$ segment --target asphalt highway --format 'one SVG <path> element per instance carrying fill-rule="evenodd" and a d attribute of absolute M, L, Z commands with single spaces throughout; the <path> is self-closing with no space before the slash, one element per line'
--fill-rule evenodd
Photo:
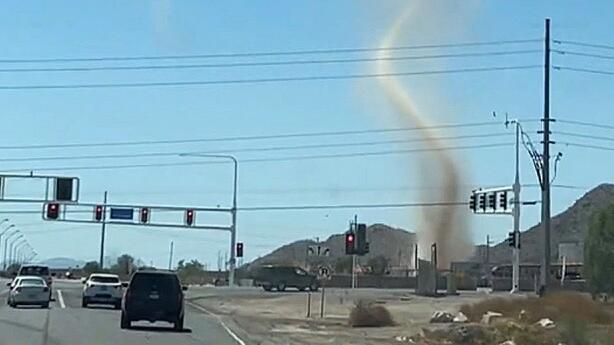
<path fill-rule="evenodd" d="M 241 339 L 216 316 L 208 313 L 189 304 L 186 305 L 185 330 L 181 332 L 173 331 L 172 325 L 162 322 L 151 323 L 147 322 L 133 323 L 133 329 L 120 330 L 120 311 L 105 306 L 85 308 L 81 308 L 81 292 L 82 286 L 79 281 L 74 282 L 56 281 L 54 285 L 54 300 L 48 310 L 37 307 L 21 307 L 17 309 L 10 308 L 6 303 L 7 289 L 4 285 L 0 286 L 0 345 L 139 345 L 143 344 L 164 345 L 204 344 L 227 345 L 244 345 L 246 339 Z"/>

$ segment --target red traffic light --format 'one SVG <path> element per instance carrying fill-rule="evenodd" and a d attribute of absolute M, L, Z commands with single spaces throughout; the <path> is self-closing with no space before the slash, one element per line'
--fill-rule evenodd
<path fill-rule="evenodd" d="M 346 255 L 351 255 L 356 254 L 355 241 L 355 237 L 353 233 L 347 233 L 345 236 L 345 249 Z"/>
<path fill-rule="evenodd" d="M 59 215 L 59 208 L 60 208 L 58 203 L 49 203 L 51 204 L 47 204 L 47 213 L 46 218 L 55 220 L 58 219 Z"/>
<path fill-rule="evenodd" d="M 143 223 L 148 223 L 149 219 L 149 208 L 148 208 L 145 207 L 140 209 L 140 222 Z"/>
<path fill-rule="evenodd" d="M 348 242 L 353 242 L 354 240 L 354 236 L 351 234 L 349 234 L 346 239 L 347 239 Z"/>
<path fill-rule="evenodd" d="M 238 242 L 236 245 L 236 257 L 243 257 L 243 252 L 244 246 L 242 242 Z"/>
<path fill-rule="evenodd" d="M 193 225 L 194 221 L 194 210 L 192 209 L 188 209 L 185 213 L 185 221 L 186 225 L 191 226 Z"/>
<path fill-rule="evenodd" d="M 95 208 L 94 213 L 94 217 L 96 221 L 102 221 L 103 217 L 103 206 L 101 205 L 96 205 Z"/>

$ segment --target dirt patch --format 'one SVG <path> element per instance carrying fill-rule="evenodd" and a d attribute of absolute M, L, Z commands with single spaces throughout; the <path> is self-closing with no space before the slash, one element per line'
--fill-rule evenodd
<path fill-rule="evenodd" d="M 611 322 L 611 316 L 602 305 L 594 301 L 588 296 L 583 294 L 572 292 L 560 292 L 548 295 L 542 298 L 535 297 L 499 298 L 493 298 L 461 306 L 460 310 L 473 322 L 479 322 L 483 315 L 488 311 L 499 312 L 505 317 L 514 319 L 518 318 L 522 310 L 524 310 L 523 320 L 529 323 L 533 323 L 543 318 L 548 318 L 555 321 L 572 320 L 598 324 L 607 324 Z"/>

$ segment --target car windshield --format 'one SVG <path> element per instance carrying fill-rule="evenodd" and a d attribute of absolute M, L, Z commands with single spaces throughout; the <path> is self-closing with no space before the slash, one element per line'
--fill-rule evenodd
<path fill-rule="evenodd" d="M 135 292 L 148 292 L 152 291 L 165 292 L 171 293 L 176 291 L 179 283 L 175 275 L 168 274 L 135 274 L 130 284 L 130 289 Z"/>
<path fill-rule="evenodd" d="M 40 279 L 28 278 L 24 279 L 21 279 L 19 283 L 19 285 L 31 285 L 42 286 L 46 285 L 44 281 Z"/>
<path fill-rule="evenodd" d="M 117 277 L 99 276 L 92 276 L 90 279 L 91 282 L 100 283 L 119 283 L 119 279 Z"/>
<path fill-rule="evenodd" d="M 49 275 L 49 271 L 48 267 L 42 266 L 25 266 L 27 267 L 22 267 L 20 271 L 20 275 L 30 275 L 43 276 L 47 276 Z"/>

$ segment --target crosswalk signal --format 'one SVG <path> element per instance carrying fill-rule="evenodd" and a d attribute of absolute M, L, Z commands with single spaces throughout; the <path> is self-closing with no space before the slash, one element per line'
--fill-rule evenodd
<path fill-rule="evenodd" d="M 188 209 L 185 213 L 185 221 L 186 225 L 191 226 L 193 225 L 194 221 L 194 210 L 192 209 Z"/>
<path fill-rule="evenodd" d="M 146 224 L 144 223 L 148 223 L 149 219 L 149 208 L 148 208 L 145 207 L 140 209 L 140 222 Z"/>
<path fill-rule="evenodd" d="M 485 193 L 481 193 L 478 195 L 479 201 L 479 208 L 483 211 L 487 210 L 486 209 L 486 195 Z"/>
<path fill-rule="evenodd" d="M 49 203 L 48 205 L 47 203 L 46 214 L 46 218 L 49 219 L 54 220 L 58 219 L 59 215 L 59 204 L 57 203 Z"/>
<path fill-rule="evenodd" d="M 97 205 L 95 206 L 94 215 L 94 219 L 99 222 L 102 221 L 103 217 L 103 206 L 101 205 Z"/>
<path fill-rule="evenodd" d="M 236 257 L 243 257 L 244 253 L 244 246 L 242 242 L 238 242 L 236 245 Z"/>
<path fill-rule="evenodd" d="M 488 196 L 488 207 L 492 209 L 492 210 L 496 210 L 497 206 L 496 201 L 496 193 L 490 193 Z"/>
<path fill-rule="evenodd" d="M 351 255 L 355 254 L 355 238 L 354 233 L 347 233 L 345 236 L 345 251 L 346 255 Z"/>
<path fill-rule="evenodd" d="M 469 206 L 470 210 L 473 210 L 471 211 L 476 212 L 476 195 L 477 194 L 473 193 L 470 195 Z"/>
<path fill-rule="evenodd" d="M 507 193 L 505 190 L 503 193 L 501 193 L 499 197 L 500 197 L 499 200 L 500 205 L 499 205 L 502 209 L 506 210 L 508 206 L 508 202 Z"/>

